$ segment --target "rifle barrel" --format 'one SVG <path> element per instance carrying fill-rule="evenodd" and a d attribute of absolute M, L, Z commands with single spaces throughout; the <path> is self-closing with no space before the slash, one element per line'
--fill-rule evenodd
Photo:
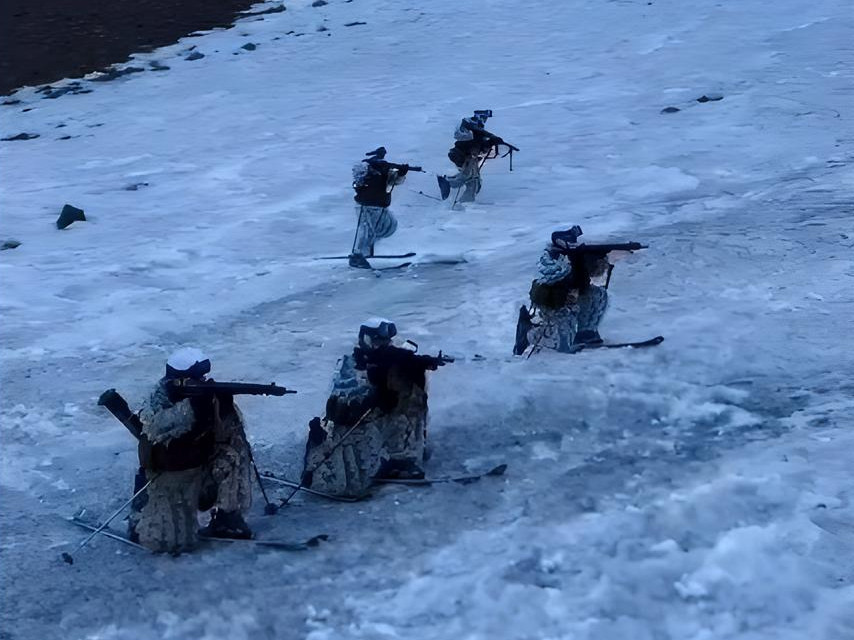
<path fill-rule="evenodd" d="M 295 394 L 296 391 L 272 384 L 268 385 L 248 383 L 207 381 L 197 382 L 182 380 L 174 380 L 169 383 L 180 393 L 186 396 L 216 395 L 218 393 L 230 395 L 260 395 L 283 396 L 287 394 Z"/>

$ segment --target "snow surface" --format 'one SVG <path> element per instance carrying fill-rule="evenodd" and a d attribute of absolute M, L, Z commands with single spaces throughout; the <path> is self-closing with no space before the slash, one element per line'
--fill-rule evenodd
<path fill-rule="evenodd" d="M 853 239 L 852 11 L 849 0 L 705 3 L 698 0 L 530 2 L 331 2 L 319 9 L 297 0 L 288 9 L 139 56 L 131 64 L 159 61 L 172 68 L 91 86 L 95 92 L 46 101 L 31 88 L 17 93 L 21 105 L 2 107 L 1 134 L 39 133 L 37 140 L 0 143 L 0 238 L 23 242 L 0 256 L 2 343 L 0 510 L 1 639 L 96 640 L 299 638 L 332 639 L 790 640 L 854 638 L 854 507 L 851 490 Z M 348 506 L 301 497 L 275 517 L 264 517 L 259 495 L 250 520 L 259 537 L 296 540 L 325 531 L 331 541 L 299 555 L 235 544 L 176 558 L 150 556 L 106 539 L 95 540 L 68 566 L 58 559 L 85 535 L 61 519 L 82 509 L 96 521 L 129 497 L 137 452 L 128 433 L 94 401 L 113 385 L 136 406 L 160 374 L 168 352 L 186 344 L 206 350 L 216 378 L 279 383 L 299 389 L 298 396 L 240 399 L 261 469 L 298 476 L 307 421 L 322 409 L 336 359 L 350 347 L 363 317 L 388 316 L 427 353 L 441 348 L 459 359 L 431 376 L 431 476 L 476 472 L 507 461 L 508 475 L 465 486 L 383 487 L 372 500 Z M 505 159 L 487 165 L 481 201 L 458 212 L 416 193 L 436 193 L 434 176 L 414 174 L 394 194 L 400 229 L 380 250 L 468 259 L 458 267 L 429 263 L 376 277 L 315 256 L 347 253 L 355 224 L 349 168 L 368 150 L 385 144 L 390 158 L 448 173 L 446 154 L 459 118 L 477 108 L 493 108 L 490 128 L 521 148 L 510 173 Z M 515 316 L 549 232 L 578 223 L 591 240 L 639 240 L 651 246 L 616 266 L 603 334 L 614 341 L 667 335 L 655 349 L 511 358 Z M 59 232 L 52 224 L 65 202 L 85 209 L 88 221 Z M 191 46 L 206 57 L 186 61 Z"/>

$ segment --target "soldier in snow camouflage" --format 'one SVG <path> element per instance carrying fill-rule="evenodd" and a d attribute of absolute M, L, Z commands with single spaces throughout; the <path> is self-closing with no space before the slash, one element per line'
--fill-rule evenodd
<path fill-rule="evenodd" d="M 238 538 L 249 538 L 252 534 L 243 517 L 251 503 L 250 466 L 248 442 L 245 435 L 243 418 L 231 395 L 180 399 L 170 392 L 169 381 L 184 378 L 203 380 L 210 369 L 210 362 L 197 349 L 181 349 L 168 359 L 165 375 L 157 384 L 139 414 L 142 426 L 139 448 L 140 467 L 135 486 L 142 487 L 149 479 L 154 481 L 134 502 L 129 525 L 130 538 L 155 551 L 177 553 L 193 549 L 198 541 L 198 512 L 211 510 L 211 521 L 201 533 L 211 536 Z"/>
<path fill-rule="evenodd" d="M 417 355 L 409 349 L 392 346 L 392 339 L 396 334 L 395 324 L 385 320 L 373 320 L 361 325 L 357 347 L 341 360 L 326 407 L 326 420 L 315 419 L 311 422 L 306 448 L 304 485 L 335 495 L 362 496 L 366 494 L 375 477 L 424 477 L 422 467 L 425 459 L 427 412 L 426 371 L 435 369 L 446 361 L 439 357 Z"/>

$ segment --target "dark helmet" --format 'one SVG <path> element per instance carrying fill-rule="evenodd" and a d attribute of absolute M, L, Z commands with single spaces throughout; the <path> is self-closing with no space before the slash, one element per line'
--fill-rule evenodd
<path fill-rule="evenodd" d="M 201 350 L 189 347 L 185 347 L 172 353 L 167 360 L 166 367 L 166 377 L 170 379 L 179 378 L 184 378 L 203 379 L 206 374 L 210 372 L 211 368 L 210 361 Z"/>
<path fill-rule="evenodd" d="M 391 344 L 391 340 L 397 335 L 396 325 L 392 322 L 388 320 L 380 318 L 373 318 L 363 323 L 359 329 L 358 346 L 365 349 L 372 349 Z"/>
<path fill-rule="evenodd" d="M 366 152 L 366 157 L 382 160 L 385 158 L 387 151 L 384 146 L 381 146 L 376 149 L 372 151 Z"/>

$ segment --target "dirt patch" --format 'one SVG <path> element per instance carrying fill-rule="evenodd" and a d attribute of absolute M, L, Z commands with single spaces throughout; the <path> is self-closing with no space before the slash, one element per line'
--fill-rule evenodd
<path fill-rule="evenodd" d="M 69 77 L 78 77 L 126 60 L 130 54 L 149 50 L 176 42 L 180 38 L 194 31 L 231 25 L 237 14 L 254 4 L 251 0 L 160 0 L 56 0 L 4 0 L 0 5 L 0 95 L 6 95 L 23 86 L 45 84 Z"/>

